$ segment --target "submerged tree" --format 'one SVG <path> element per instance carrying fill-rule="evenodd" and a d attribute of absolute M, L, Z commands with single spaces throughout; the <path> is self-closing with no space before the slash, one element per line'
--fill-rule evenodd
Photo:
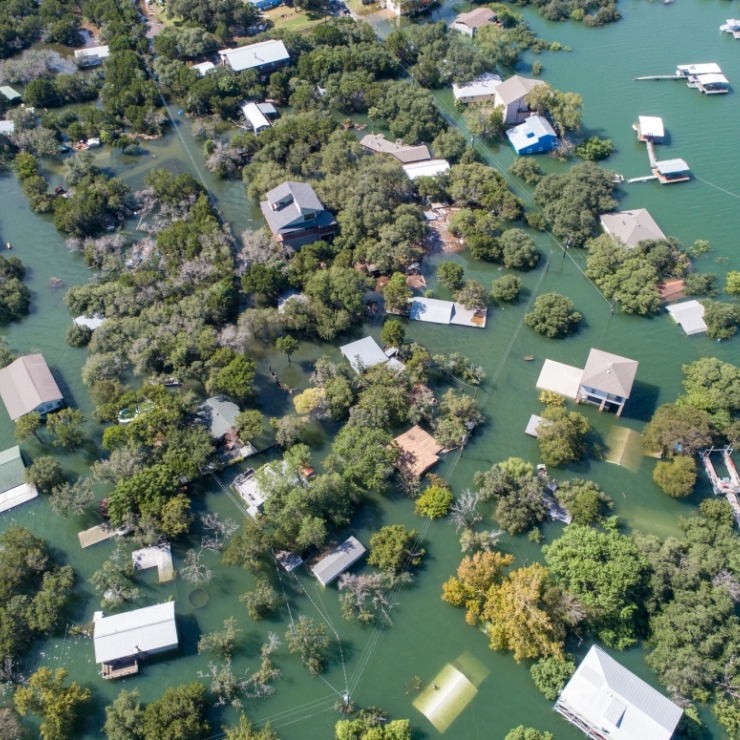
<path fill-rule="evenodd" d="M 213 652 L 223 659 L 231 658 L 234 649 L 237 641 L 242 630 L 238 628 L 236 621 L 232 616 L 224 621 L 223 629 L 201 635 L 198 644 L 198 653 L 209 652 Z"/>
<path fill-rule="evenodd" d="M 300 655 L 301 661 L 309 670 L 312 676 L 316 676 L 322 673 L 324 669 L 325 661 L 322 651 L 329 647 L 329 638 L 326 633 L 326 629 L 323 624 L 315 625 L 313 619 L 300 615 L 298 621 L 293 623 L 286 633 L 286 639 L 290 653 L 296 653 Z"/>
<path fill-rule="evenodd" d="M 341 574 L 338 585 L 340 593 L 339 598 L 344 618 L 350 621 L 355 620 L 365 623 L 372 623 L 382 618 L 390 624 L 391 620 L 390 613 L 396 603 L 395 599 L 391 600 L 388 596 L 401 586 L 412 582 L 412 575 L 406 572 L 396 573 L 388 571 L 379 573 L 365 574 L 357 576 L 347 573 Z"/>

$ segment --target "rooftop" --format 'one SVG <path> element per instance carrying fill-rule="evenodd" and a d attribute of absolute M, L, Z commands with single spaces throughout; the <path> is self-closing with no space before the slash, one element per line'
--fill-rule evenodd
<path fill-rule="evenodd" d="M 252 102 L 242 106 L 242 111 L 245 118 L 254 129 L 255 132 L 264 128 L 270 127 L 271 125 L 257 104 Z"/>
<path fill-rule="evenodd" d="M 597 349 L 591 349 L 580 383 L 582 385 L 622 397 L 627 399 L 631 392 L 639 362 Z"/>
<path fill-rule="evenodd" d="M 264 200 L 260 205 L 262 212 L 274 234 L 306 216 L 323 212 L 324 207 L 310 184 L 294 181 L 286 181 L 267 193 Z"/>
<path fill-rule="evenodd" d="M 663 121 L 660 117 L 646 116 L 638 116 L 638 122 L 640 133 L 643 137 L 662 139 L 665 134 Z"/>
<path fill-rule="evenodd" d="M 312 567 L 311 571 L 323 585 L 328 585 L 364 555 L 366 551 L 364 547 L 356 538 L 351 536 L 347 540 Z"/>
<path fill-rule="evenodd" d="M 44 359 L 41 354 L 30 354 L 19 358 L 4 368 L 0 369 L 0 394 L 10 416 L 13 421 L 46 403 L 61 401 L 63 396 Z"/>
<path fill-rule="evenodd" d="M 403 168 L 410 180 L 414 180 L 420 177 L 433 177 L 449 170 L 450 166 L 448 161 L 444 159 L 431 159 L 429 160 L 403 165 Z"/>
<path fill-rule="evenodd" d="M 583 724 L 605 734 L 613 740 L 669 740 L 683 714 L 682 709 L 624 667 L 597 646 L 593 646 L 588 653 L 563 691 L 556 705 L 556 710 L 573 720 L 585 731 Z"/>
<path fill-rule="evenodd" d="M 704 63 L 702 64 L 678 65 L 677 68 L 677 72 L 686 76 L 690 75 L 709 74 L 721 74 L 721 69 L 719 65 L 715 63 Z"/>
<path fill-rule="evenodd" d="M 506 134 L 514 148 L 519 151 L 535 144 L 542 139 L 549 137 L 558 137 L 548 120 L 544 116 L 531 115 L 524 122 L 506 131 Z"/>
<path fill-rule="evenodd" d="M 211 61 L 206 61 L 192 66 L 192 69 L 198 72 L 200 76 L 204 76 L 208 72 L 216 68 L 216 67 Z"/>
<path fill-rule="evenodd" d="M 240 411 L 238 406 L 224 397 L 220 396 L 207 399 L 199 408 L 197 412 L 197 418 L 199 423 L 209 429 L 212 437 L 215 440 L 221 439 L 225 435 L 234 427 L 236 418 Z"/>
<path fill-rule="evenodd" d="M 24 471 L 25 469 L 19 446 L 15 446 L 4 451 L 0 452 L 0 495 L 25 483 Z"/>
<path fill-rule="evenodd" d="M 400 139 L 394 143 L 386 139 L 383 134 L 368 134 L 359 141 L 362 147 L 374 152 L 388 154 L 392 156 L 403 164 L 411 163 L 421 161 L 430 160 L 431 156 L 429 150 L 426 145 L 418 145 L 416 146 L 404 145 Z"/>
<path fill-rule="evenodd" d="M 290 56 L 282 40 L 269 40 L 233 49 L 223 49 L 218 52 L 221 57 L 226 60 L 234 71 L 241 71 L 246 69 L 257 68 L 271 64 L 289 60 Z"/>
<path fill-rule="evenodd" d="M 138 609 L 99 619 L 94 624 L 95 663 L 105 663 L 137 656 L 143 653 L 159 651 L 170 648 L 174 648 L 179 644 L 175 620 L 174 602 L 170 601 L 162 604 Z"/>
<path fill-rule="evenodd" d="M 497 87 L 496 92 L 497 98 L 505 105 L 510 104 L 524 97 L 531 89 L 540 84 L 544 84 L 543 81 L 524 77 L 517 75 L 513 75 Z"/>
<path fill-rule="evenodd" d="M 583 371 L 579 368 L 563 364 L 546 358 L 536 384 L 536 388 L 540 390 L 548 390 L 574 400 L 576 398 Z"/>
<path fill-rule="evenodd" d="M 341 354 L 348 360 L 355 371 L 359 373 L 363 370 L 378 364 L 387 362 L 388 358 L 381 348 L 373 338 L 369 336 L 346 345 L 340 347 Z"/>
<path fill-rule="evenodd" d="M 473 29 L 488 25 L 497 18 L 497 14 L 489 8 L 481 7 L 469 12 L 458 15 L 455 20 L 455 24 L 461 24 Z"/>
<path fill-rule="evenodd" d="M 658 161 L 655 162 L 655 169 L 661 174 L 665 175 L 688 172 L 690 168 L 684 160 L 680 159 L 670 159 L 672 160 Z"/>
<path fill-rule="evenodd" d="M 689 336 L 706 332 L 707 328 L 704 318 L 705 307 L 698 300 L 692 300 L 667 307 L 667 310 L 673 319 L 682 327 L 685 332 Z"/>
<path fill-rule="evenodd" d="M 109 45 L 104 45 L 102 46 L 88 47 L 86 48 L 75 50 L 74 55 L 76 59 L 83 59 L 87 57 L 91 57 L 101 59 L 105 58 L 109 56 Z"/>
<path fill-rule="evenodd" d="M 600 220 L 603 227 L 609 234 L 618 238 L 628 247 L 636 247 L 640 241 L 666 239 L 665 235 L 645 208 L 600 215 Z"/>
<path fill-rule="evenodd" d="M 502 80 L 499 75 L 491 73 L 486 73 L 468 83 L 462 84 L 453 84 L 453 94 L 456 99 L 489 96 L 502 84 Z"/>
<path fill-rule="evenodd" d="M 15 126 L 14 121 L 10 121 L 2 120 L 0 123 L 0 134 L 12 134 L 15 130 Z"/>
<path fill-rule="evenodd" d="M 418 424 L 394 439 L 400 450 L 398 468 L 404 473 L 418 478 L 438 462 L 442 447 L 436 443 L 434 437 L 425 431 Z"/>
<path fill-rule="evenodd" d="M 0 86 L 0 93 L 7 99 L 11 101 L 17 100 L 21 100 L 22 95 L 10 86 Z"/>

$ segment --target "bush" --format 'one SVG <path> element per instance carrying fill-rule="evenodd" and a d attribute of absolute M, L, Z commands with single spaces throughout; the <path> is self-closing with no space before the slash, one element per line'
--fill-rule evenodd
<path fill-rule="evenodd" d="M 498 261 L 501 253 L 498 240 L 492 236 L 484 235 L 471 235 L 464 240 L 474 259 L 478 260 L 494 262 Z"/>
<path fill-rule="evenodd" d="M 529 184 L 536 184 L 542 179 L 541 170 L 539 164 L 533 156 L 522 156 L 515 160 L 508 170 L 509 173 L 519 177 Z"/>
<path fill-rule="evenodd" d="M 400 321 L 393 319 L 385 321 L 381 334 L 381 340 L 387 347 L 399 347 L 403 344 L 405 337 L 405 331 Z"/>
<path fill-rule="evenodd" d="M 665 493 L 674 498 L 682 498 L 691 494 L 696 483 L 697 477 L 696 464 L 693 458 L 683 455 L 675 457 L 672 461 L 662 461 L 657 463 L 653 473 L 653 480 Z"/>
<path fill-rule="evenodd" d="M 531 667 L 531 674 L 538 690 L 550 701 L 556 700 L 574 673 L 576 668 L 575 663 L 571 660 L 559 660 L 553 657 L 542 658 Z"/>
<path fill-rule="evenodd" d="M 536 331 L 551 338 L 567 335 L 576 330 L 582 318 L 579 312 L 574 311 L 574 304 L 570 299 L 555 292 L 539 295 L 534 304 L 533 311 L 525 315 L 525 323 Z"/>
<path fill-rule="evenodd" d="M 707 273 L 689 273 L 684 279 L 684 285 L 683 292 L 685 296 L 711 296 L 717 294 L 716 285 L 717 278 L 715 274 Z"/>
<path fill-rule="evenodd" d="M 437 271 L 439 282 L 452 291 L 458 290 L 462 285 L 464 271 L 462 266 L 452 262 L 443 262 L 439 264 Z"/>
<path fill-rule="evenodd" d="M 534 268 L 540 259 L 540 254 L 536 248 L 532 239 L 521 229 L 510 229 L 504 232 L 499 239 L 499 246 L 501 253 L 501 259 L 505 267 L 511 269 L 528 270 Z"/>
<path fill-rule="evenodd" d="M 397 573 L 403 570 L 407 564 L 418 565 L 425 551 L 414 547 L 419 533 L 415 530 L 409 531 L 401 524 L 382 527 L 379 531 L 372 535 L 370 539 L 370 554 L 368 558 L 368 563 L 377 567 L 384 571 L 390 571 Z"/>
<path fill-rule="evenodd" d="M 500 301 L 509 302 L 515 301 L 518 297 L 521 291 L 522 283 L 519 277 L 512 275 L 507 275 L 497 280 L 493 281 L 492 288 L 492 294 L 493 298 Z"/>
<path fill-rule="evenodd" d="M 705 308 L 704 320 L 707 326 L 707 336 L 714 339 L 729 339 L 737 333 L 738 325 L 740 322 L 740 308 L 732 304 L 725 303 L 708 300 L 702 302 Z"/>
<path fill-rule="evenodd" d="M 64 483 L 64 475 L 60 464 L 54 457 L 48 456 L 43 456 L 36 459 L 30 467 L 26 469 L 24 475 L 26 482 L 36 487 L 40 492 L 51 493 L 52 489 Z"/>
<path fill-rule="evenodd" d="M 92 334 L 92 330 L 86 326 L 80 326 L 74 324 L 67 330 L 65 340 L 68 345 L 72 347 L 78 348 L 87 346 L 90 341 Z"/>
<path fill-rule="evenodd" d="M 418 515 L 429 517 L 430 519 L 444 517 L 449 511 L 453 498 L 452 494 L 448 488 L 436 484 L 428 487 L 416 501 L 415 511 Z"/>
<path fill-rule="evenodd" d="M 610 139 L 604 139 L 594 136 L 584 141 L 575 148 L 576 155 L 586 160 L 593 161 L 597 161 L 605 159 L 615 152 L 616 148 Z"/>

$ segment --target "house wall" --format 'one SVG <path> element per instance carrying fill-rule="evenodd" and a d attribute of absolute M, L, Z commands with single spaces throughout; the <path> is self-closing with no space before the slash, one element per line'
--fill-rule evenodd
<path fill-rule="evenodd" d="M 57 401 L 49 402 L 42 404 L 38 406 L 33 410 L 41 414 L 45 414 L 56 409 L 60 408 L 63 404 L 62 399 Z"/>
<path fill-rule="evenodd" d="M 455 30 L 468 36 L 473 38 L 474 33 L 474 29 L 471 28 L 464 24 L 455 22 L 452 25 L 453 30 Z"/>
<path fill-rule="evenodd" d="M 525 155 L 530 154 L 542 153 L 551 151 L 555 147 L 556 141 L 555 137 L 547 136 L 537 140 L 533 144 L 517 150 L 519 154 Z"/>
<path fill-rule="evenodd" d="M 295 249 L 311 244 L 321 239 L 328 238 L 332 238 L 335 234 L 335 226 L 325 228 L 313 228 L 287 235 L 283 235 L 281 241 L 285 244 Z"/>

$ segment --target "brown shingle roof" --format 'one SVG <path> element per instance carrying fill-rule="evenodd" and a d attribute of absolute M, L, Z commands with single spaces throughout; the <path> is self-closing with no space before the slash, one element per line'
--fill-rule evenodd
<path fill-rule="evenodd" d="M 596 349 L 592 349 L 582 375 L 581 385 L 623 397 L 628 398 L 632 388 L 639 362 Z"/>
<path fill-rule="evenodd" d="M 428 160 L 432 158 L 426 145 L 405 145 L 386 140 L 383 134 L 368 134 L 363 137 L 360 142 L 361 146 L 374 152 L 389 154 L 404 164 Z"/>
<path fill-rule="evenodd" d="M 540 84 L 544 84 L 542 80 L 527 78 L 518 75 L 514 75 L 496 87 L 495 93 L 498 99 L 505 105 L 512 103 L 528 94 L 531 89 Z"/>
<path fill-rule="evenodd" d="M 0 370 L 0 394 L 12 421 L 32 411 L 42 404 L 62 400 L 63 396 L 41 354 L 31 354 L 19 358 L 6 367 Z"/>
<path fill-rule="evenodd" d="M 497 14 L 489 8 L 478 8 L 472 11 L 458 15 L 454 23 L 462 24 L 472 29 L 481 27 L 490 24 L 497 18 Z"/>
<path fill-rule="evenodd" d="M 431 435 L 426 432 L 417 425 L 395 439 L 400 451 L 398 467 L 405 474 L 419 477 L 436 463 L 439 459 L 438 455 L 442 448 Z"/>

